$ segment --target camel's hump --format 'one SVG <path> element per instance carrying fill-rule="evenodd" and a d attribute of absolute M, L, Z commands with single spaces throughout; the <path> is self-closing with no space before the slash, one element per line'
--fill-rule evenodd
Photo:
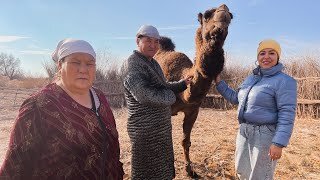
<path fill-rule="evenodd" d="M 174 51 L 175 49 L 175 45 L 171 39 L 169 37 L 161 36 L 159 40 L 160 48 L 160 50 L 165 51 Z"/>

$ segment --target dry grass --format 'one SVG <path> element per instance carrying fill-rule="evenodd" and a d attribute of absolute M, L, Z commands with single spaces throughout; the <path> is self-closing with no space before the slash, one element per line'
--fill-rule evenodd
<path fill-rule="evenodd" d="M 49 82 L 48 78 L 38 77 L 40 78 L 28 77 L 17 80 L 18 79 L 10 80 L 9 79 L 9 78 L 5 76 L 0 76 L 0 87 L 13 88 L 27 88 L 25 89 L 40 88 L 45 86 L 45 85 L 49 83 Z"/>
<path fill-rule="evenodd" d="M 298 107 L 298 115 L 305 118 L 297 118 L 290 146 L 284 149 L 284 154 L 277 167 L 275 179 L 320 179 L 320 120 L 311 118 L 315 113 L 319 113 L 320 95 L 320 80 L 319 82 L 320 73 L 319 62 L 314 58 L 306 57 L 301 62 L 301 58 L 296 61 L 290 59 L 286 69 L 287 73 L 297 78 L 299 98 L 303 100 L 302 105 Z M 199 115 L 192 132 L 191 139 L 192 143 L 190 156 L 195 170 L 205 179 L 235 179 L 234 168 L 234 159 L 235 139 L 238 126 L 236 118 L 236 110 L 224 111 L 202 108 Z M 9 139 L 9 135 L 20 105 L 24 99 L 37 89 L 19 89 L 22 88 L 38 88 L 43 86 L 47 83 L 46 79 L 40 78 L 27 78 L 23 80 L 17 80 L 9 81 L 8 78 L 0 76 L 0 164 L 2 163 L 7 147 Z M 126 122 L 127 116 L 126 109 L 114 109 L 114 113 L 116 118 L 121 148 L 121 160 L 124 164 L 125 173 L 125 179 L 130 179 L 130 157 L 131 155 L 129 138 L 126 129 Z M 185 163 L 181 141 L 183 136 L 182 131 L 182 114 L 172 117 L 175 157 L 176 179 L 187 179 L 184 167 Z M 228 79 L 228 82 L 231 87 L 237 87 L 246 75 L 251 72 L 252 67 L 246 68 L 231 67 L 226 67 L 222 75 L 224 79 Z M 107 83 L 102 79 L 95 84 L 108 93 L 121 93 L 122 91 L 116 78 L 108 78 L 113 83 Z M 118 105 L 121 106 L 123 100 L 109 97 L 110 102 L 122 102 Z M 117 74 L 120 76 L 118 70 L 113 71 L 111 70 L 107 72 L 112 75 Z M 109 86 L 104 88 L 99 86 Z M 102 73 L 101 77 L 105 77 Z"/>
<path fill-rule="evenodd" d="M 195 170 L 205 179 L 234 179 L 234 144 L 237 127 L 236 116 L 235 111 L 217 111 L 209 109 L 201 109 L 199 118 L 193 130 L 192 137 L 191 158 L 193 161 Z M 296 123 L 295 130 L 289 147 L 285 149 L 284 156 L 279 162 L 276 173 L 275 179 L 320 179 L 320 159 L 318 155 L 320 151 L 320 136 L 315 133 L 320 131 L 320 121 L 309 119 L 298 119 Z M 121 160 L 124 164 L 125 174 L 125 179 L 130 179 L 130 144 L 126 129 L 126 114 L 125 109 L 118 109 L 114 111 L 116 117 L 118 129 L 120 135 L 121 153 Z M 175 155 L 176 179 L 188 179 L 185 173 L 184 166 L 184 160 L 183 151 L 180 142 L 182 138 L 181 119 L 182 115 L 180 114 L 173 118 L 173 131 Z M 9 133 L 13 120 L 0 120 L 1 133 L 0 137 L 1 141 L 1 150 L 0 154 L 2 160 L 6 148 L 4 148 L 9 138 Z"/>
<path fill-rule="evenodd" d="M 236 113 L 234 110 L 228 111 L 219 111 L 206 108 L 202 108 L 200 112 L 192 132 L 192 144 L 190 154 L 192 162 L 193 160 L 195 170 L 205 179 L 235 179 L 234 168 L 234 159 L 235 139 L 238 126 L 236 118 Z M 320 121 L 313 119 L 297 119 L 290 145 L 284 149 L 284 154 L 277 167 L 275 179 L 320 179 L 320 136 L 317 132 L 320 130 Z M 182 147 L 180 143 L 183 137 L 182 128 L 182 114 L 172 117 L 174 147 L 175 155 L 176 179 L 189 179 L 186 175 L 184 167 L 185 162 Z M 121 154 L 121 160 L 124 164 L 127 180 L 130 176 L 130 145 L 129 138 L 126 131 L 126 110 L 114 110 L 116 118 L 118 130 L 120 134 Z"/>
<path fill-rule="evenodd" d="M 234 153 L 236 132 L 238 127 L 235 110 L 225 111 L 221 111 L 205 108 L 201 108 L 199 115 L 192 132 L 192 143 L 190 156 L 193 162 L 194 168 L 204 179 L 234 179 Z M 320 179 L 320 133 L 320 121 L 315 119 L 297 119 L 289 147 L 284 149 L 284 154 L 277 167 L 275 179 Z M 2 100 L 0 106 L 0 165 L 2 162 L 6 151 L 10 133 L 15 118 L 18 112 L 18 106 L 10 108 L 3 108 L 6 103 L 13 103 L 8 101 L 14 97 L 17 91 L 5 90 L 7 91 L 0 90 L 0 97 L 6 96 L 12 96 L 12 98 L 7 98 Z M 127 114 L 126 109 L 112 109 L 116 118 L 121 150 L 121 160 L 124 164 L 125 175 L 125 179 L 130 179 L 130 157 L 131 155 L 129 138 L 126 130 Z M 188 179 L 185 172 L 184 165 L 184 157 L 181 142 L 183 136 L 182 131 L 182 114 L 172 117 L 175 157 L 176 179 Z M 24 98 L 19 98 L 16 103 L 21 105 L 21 101 L 28 96 L 28 90 L 23 91 L 18 94 L 25 94 Z"/>

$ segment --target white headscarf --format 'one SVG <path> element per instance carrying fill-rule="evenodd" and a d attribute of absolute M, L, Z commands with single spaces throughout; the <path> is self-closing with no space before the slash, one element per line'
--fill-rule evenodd
<path fill-rule="evenodd" d="M 92 46 L 87 42 L 83 40 L 79 40 L 68 38 L 67 39 L 61 40 L 58 44 L 55 51 L 52 54 L 52 59 L 56 62 L 60 61 L 60 60 L 69 55 L 75 53 L 79 52 L 84 53 L 90 54 L 94 59 L 95 61 L 96 57 L 96 54 Z"/>

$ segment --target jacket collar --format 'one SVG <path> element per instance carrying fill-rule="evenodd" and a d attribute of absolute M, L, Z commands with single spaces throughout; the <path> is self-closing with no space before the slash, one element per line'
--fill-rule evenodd
<path fill-rule="evenodd" d="M 278 63 L 278 64 L 270 68 L 264 69 L 263 69 L 259 66 L 253 70 L 253 74 L 255 75 L 262 76 L 272 76 L 282 71 L 283 67 L 284 67 L 282 63 Z"/>
<path fill-rule="evenodd" d="M 152 61 L 153 59 L 154 58 L 150 59 L 149 59 L 140 52 L 138 50 L 134 50 L 133 52 L 142 59 L 146 60 L 147 61 Z"/>

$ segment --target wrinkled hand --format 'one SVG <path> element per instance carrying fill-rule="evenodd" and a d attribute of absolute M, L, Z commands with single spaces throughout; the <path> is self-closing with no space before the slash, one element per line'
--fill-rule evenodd
<path fill-rule="evenodd" d="M 193 76 L 191 75 L 187 75 L 184 79 L 184 80 L 187 86 L 188 85 L 191 83 L 191 82 L 193 78 Z"/>
<path fill-rule="evenodd" d="M 282 149 L 284 149 L 273 144 L 270 146 L 269 153 L 268 155 L 270 156 L 271 160 L 276 160 L 281 158 L 282 154 Z"/>

